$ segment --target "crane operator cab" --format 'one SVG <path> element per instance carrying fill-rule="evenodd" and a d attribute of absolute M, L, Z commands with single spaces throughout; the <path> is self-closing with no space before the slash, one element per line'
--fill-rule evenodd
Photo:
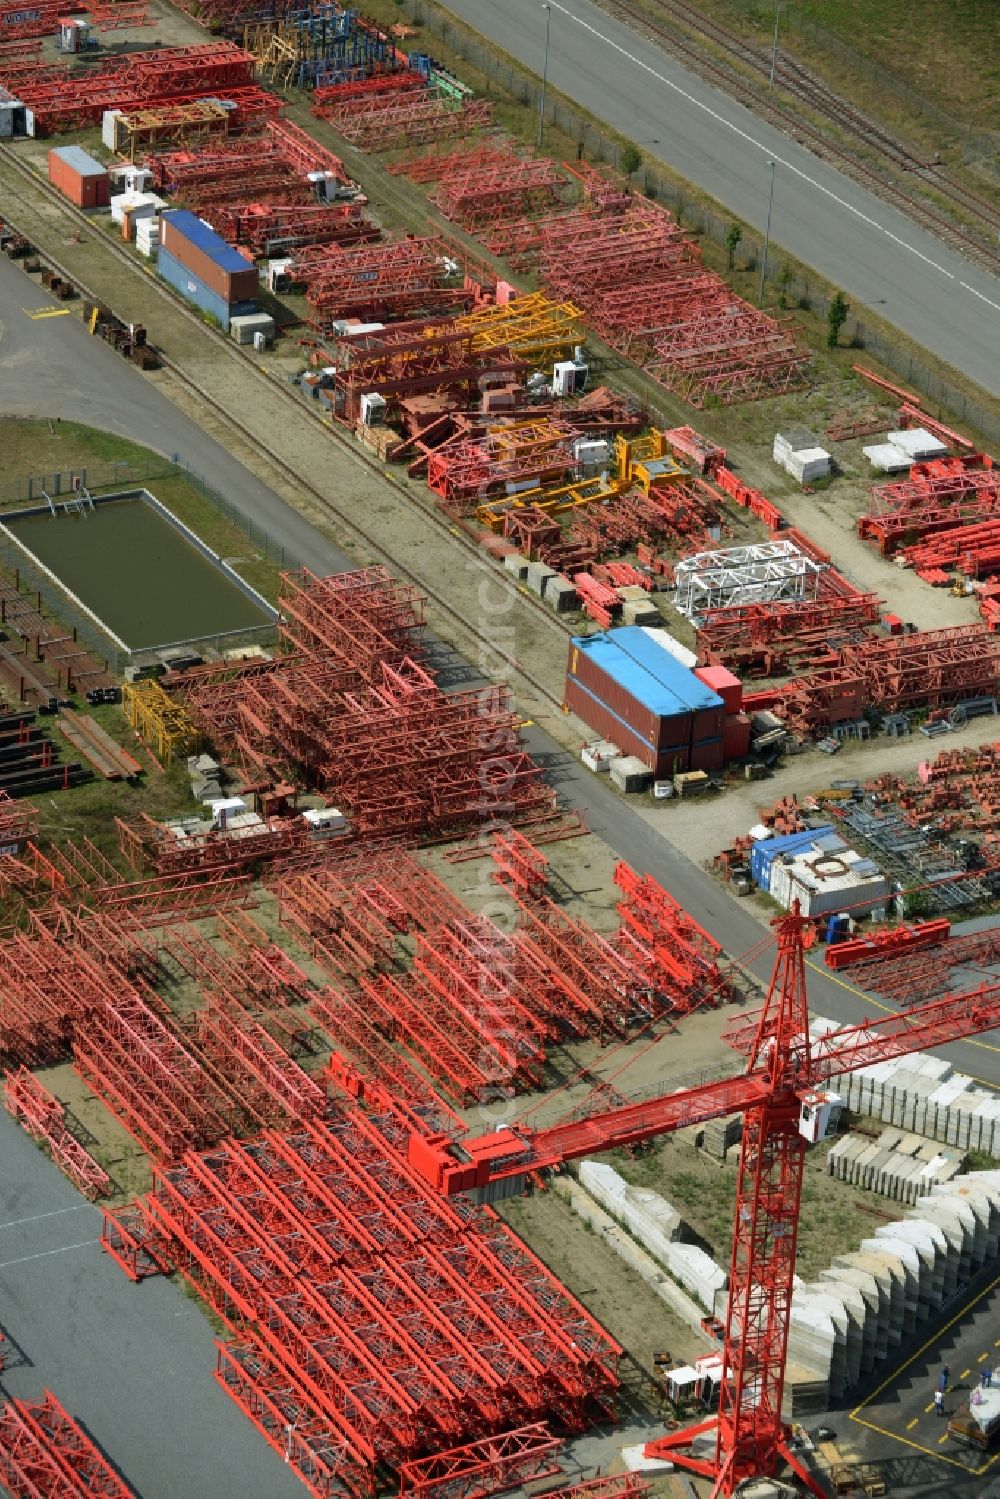
<path fill-rule="evenodd" d="M 805 1090 L 797 1094 L 800 1102 L 799 1131 L 809 1144 L 816 1144 L 836 1132 L 843 1101 L 836 1093 L 814 1090 Z"/>

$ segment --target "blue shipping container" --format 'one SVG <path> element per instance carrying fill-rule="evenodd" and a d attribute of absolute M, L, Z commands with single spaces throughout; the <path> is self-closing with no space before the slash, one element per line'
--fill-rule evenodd
<path fill-rule="evenodd" d="M 250 302 L 229 303 L 212 290 L 199 278 L 184 266 L 160 246 L 157 257 L 157 273 L 187 300 L 202 311 L 213 315 L 219 322 L 224 331 L 228 332 L 230 318 L 252 312 L 256 305 Z"/>
<path fill-rule="evenodd" d="M 612 629 L 590 637 L 574 637 L 572 644 L 606 674 L 618 682 L 634 699 L 659 717 L 670 717 L 723 706 L 723 700 L 656 640 L 654 634 L 639 626 L 629 626 Z"/>
<path fill-rule="evenodd" d="M 772 864 L 775 858 L 787 853 L 794 853 L 808 846 L 817 839 L 832 832 L 832 826 L 828 825 L 819 828 L 755 842 L 751 849 L 749 863 L 751 878 L 765 893 L 769 891 Z"/>

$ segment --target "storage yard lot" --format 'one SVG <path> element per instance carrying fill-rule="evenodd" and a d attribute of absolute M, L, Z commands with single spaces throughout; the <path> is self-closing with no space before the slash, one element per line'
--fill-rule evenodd
<path fill-rule="evenodd" d="M 0 119 L 36 135 L 2 144 L 0 348 L 10 460 L 0 499 L 12 530 L 138 657 L 115 656 L 45 571 L 9 546 L 0 560 L 0 1044 L 14 1173 L 4 1203 L 0 1487 L 116 1494 L 305 1490 L 328 1499 L 478 1499 L 509 1490 L 591 1499 L 686 1496 L 779 1474 L 826 1493 L 840 1463 L 873 1493 L 871 1462 L 895 1492 L 972 1494 L 983 1472 L 946 1443 L 920 1444 L 920 1472 L 897 1470 L 883 1405 L 916 1400 L 912 1369 L 983 1340 L 1000 1224 L 996 1095 L 996 934 L 997 473 L 982 440 L 848 350 L 823 350 L 816 321 L 758 307 L 751 281 L 615 172 L 529 148 L 535 121 L 426 55 L 424 34 L 384 29 L 349 10 L 267 19 L 240 0 L 213 0 L 190 17 L 158 0 L 113 0 L 80 23 L 2 12 Z M 152 534 L 104 544 L 113 493 L 157 486 L 179 519 L 177 568 Z M 276 606 L 222 618 L 189 563 L 218 580 L 219 560 Z M 629 1443 L 677 1464 L 678 1474 L 632 1472 Z M 692 1471 L 689 1426 L 707 1418 L 714 1434 Z M 807 1434 L 822 1420 L 839 1429 L 837 1452 Z"/>

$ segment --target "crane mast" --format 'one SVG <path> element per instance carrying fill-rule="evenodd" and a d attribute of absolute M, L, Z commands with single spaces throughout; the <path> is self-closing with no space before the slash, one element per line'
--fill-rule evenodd
<path fill-rule="evenodd" d="M 796 902 L 789 913 L 776 919 L 777 956 L 763 1009 L 731 1026 L 728 1039 L 748 1056 L 743 1074 L 547 1128 L 503 1127 L 494 1133 L 457 1142 L 444 1135 L 410 1134 L 409 1159 L 435 1189 L 448 1195 L 481 1191 L 499 1178 L 520 1177 L 589 1154 L 651 1139 L 698 1122 L 742 1111 L 743 1125 L 718 1414 L 700 1424 L 648 1442 L 645 1452 L 714 1480 L 712 1499 L 729 1499 L 747 1478 L 775 1476 L 786 1462 L 813 1493 L 823 1499 L 824 1491 L 791 1450 L 781 1412 L 803 1174 L 808 1145 L 822 1139 L 835 1122 L 840 1100 L 822 1087 L 831 1078 L 861 1067 L 991 1030 L 1000 1023 L 1000 985 L 986 986 L 874 1022 L 863 1022 L 811 1043 L 804 972 L 807 923 Z"/>
<path fill-rule="evenodd" d="M 802 1129 L 825 1110 L 832 1114 L 832 1096 L 802 1089 L 810 1074 L 809 1022 L 804 973 L 804 920 L 796 909 L 777 923 L 778 958 L 748 1057 L 750 1069 L 765 1069 L 770 1090 L 766 1102 L 746 1108 L 743 1120 L 718 1416 L 700 1426 L 667 1435 L 647 1445 L 646 1456 L 666 1458 L 716 1481 L 712 1494 L 731 1495 L 746 1478 L 777 1474 L 784 1459 L 821 1499 L 824 1493 L 789 1449 L 781 1413 L 801 1195 L 808 1136 Z M 715 1458 L 703 1461 L 687 1451 L 695 1437 L 715 1430 Z"/>

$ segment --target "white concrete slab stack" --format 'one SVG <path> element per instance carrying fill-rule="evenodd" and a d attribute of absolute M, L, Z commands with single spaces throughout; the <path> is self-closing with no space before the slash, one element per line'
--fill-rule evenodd
<path fill-rule="evenodd" d="M 633 1238 L 657 1260 L 677 1283 L 707 1312 L 716 1315 L 725 1310 L 727 1279 L 725 1271 L 706 1253 L 695 1245 L 680 1242 L 684 1226 L 680 1215 L 658 1192 L 629 1185 L 612 1167 L 600 1162 L 583 1160 L 579 1173 L 580 1183 L 602 1208 L 626 1228 Z"/>

